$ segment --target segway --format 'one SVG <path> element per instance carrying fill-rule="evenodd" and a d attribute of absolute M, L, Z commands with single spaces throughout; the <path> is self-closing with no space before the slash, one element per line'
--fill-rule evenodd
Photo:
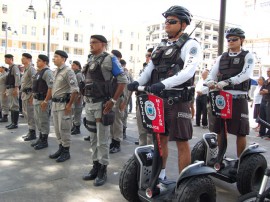
<path fill-rule="evenodd" d="M 267 163 L 265 157 L 260 153 L 264 153 L 267 151 L 264 149 L 259 147 L 259 143 L 254 143 L 248 146 L 242 153 L 239 158 L 239 160 L 226 157 L 225 155 L 227 147 L 227 130 L 226 119 L 230 119 L 232 115 L 232 95 L 224 91 L 212 91 L 209 93 L 209 97 L 212 113 L 213 115 L 221 118 L 221 143 L 220 148 L 218 148 L 217 133 L 208 133 L 204 134 L 202 140 L 196 143 L 192 150 L 191 154 L 192 158 L 192 162 L 199 160 L 203 160 L 207 166 L 216 168 L 217 172 L 212 175 L 213 176 L 229 183 L 237 183 L 238 190 L 241 194 L 245 194 L 259 189 L 261 181 L 264 175 L 264 171 L 267 167 Z"/>
<path fill-rule="evenodd" d="M 159 175 L 162 168 L 162 150 L 160 142 L 160 133 L 165 133 L 165 127 L 163 107 L 163 99 L 151 94 L 137 96 L 138 107 L 140 108 L 140 113 L 142 118 L 143 126 L 152 132 L 154 145 L 141 146 L 136 148 L 134 154 L 125 164 L 120 174 L 119 185 L 121 193 L 126 200 L 131 201 L 159 201 L 192 202 L 196 201 L 205 202 L 212 202 L 216 201 L 216 191 L 215 186 L 212 180 L 208 175 L 217 172 L 212 168 L 205 166 L 203 161 L 197 161 L 191 165 L 187 166 L 180 174 L 178 178 L 173 180 L 159 180 Z M 139 87 L 137 90 L 149 92 L 143 87 Z"/>
<path fill-rule="evenodd" d="M 238 202 L 263 202 L 270 201 L 270 188 L 269 186 L 267 187 L 270 175 L 270 169 L 268 168 L 267 168 L 264 173 L 264 177 L 263 177 L 259 191 L 257 191 L 251 192 L 241 196 L 238 198 Z M 259 117 L 258 118 L 258 123 L 259 123 L 264 126 L 269 130 L 270 130 L 270 123 L 267 122 Z"/>

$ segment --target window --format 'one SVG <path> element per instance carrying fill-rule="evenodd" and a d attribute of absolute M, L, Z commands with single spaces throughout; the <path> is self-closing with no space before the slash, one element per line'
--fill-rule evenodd
<path fill-rule="evenodd" d="M 210 57 L 210 53 L 204 53 L 204 57 L 202 58 L 206 59 L 209 59 Z"/>
<path fill-rule="evenodd" d="M 2 22 L 2 31 L 5 31 L 7 27 L 7 22 Z"/>
<path fill-rule="evenodd" d="M 219 31 L 219 27 L 214 26 L 213 28 L 213 32 L 214 31 L 218 32 Z"/>
<path fill-rule="evenodd" d="M 133 48 L 133 44 L 130 44 L 130 49 L 132 52 Z"/>
<path fill-rule="evenodd" d="M 211 30 L 211 25 L 205 25 L 205 30 Z"/>
<path fill-rule="evenodd" d="M 28 26 L 24 25 L 22 27 L 22 34 L 26 35 L 27 33 L 27 27 Z"/>
<path fill-rule="evenodd" d="M 210 36 L 209 35 L 205 35 L 205 39 L 209 39 Z"/>
<path fill-rule="evenodd" d="M 153 34 L 152 37 L 153 41 L 155 39 L 159 39 L 159 34 Z"/>
<path fill-rule="evenodd" d="M 75 20 L 75 26 L 78 27 L 79 25 L 79 21 L 77 20 Z"/>
<path fill-rule="evenodd" d="M 103 30 L 103 32 L 106 28 L 103 24 L 101 28 Z"/>
<path fill-rule="evenodd" d="M 45 51 L 45 44 L 42 44 L 42 50 Z"/>
<path fill-rule="evenodd" d="M 76 48 L 74 48 L 74 54 L 81 55 L 83 54 L 82 49 Z"/>
<path fill-rule="evenodd" d="M 202 37 L 201 36 L 201 34 L 199 33 L 195 33 L 195 37 L 198 38 Z"/>
<path fill-rule="evenodd" d="M 74 37 L 74 42 L 78 42 L 78 34 L 75 34 Z"/>
<path fill-rule="evenodd" d="M 146 37 L 147 42 L 149 39 L 150 41 L 150 36 L 148 34 Z"/>
<path fill-rule="evenodd" d="M 217 54 L 212 54 L 212 59 L 216 59 L 217 58 Z"/>
<path fill-rule="evenodd" d="M 210 47 L 210 45 L 209 44 L 205 44 L 204 47 L 204 49 L 206 49 Z"/>
<path fill-rule="evenodd" d="M 122 42 L 119 42 L 119 49 L 122 49 Z"/>
<path fill-rule="evenodd" d="M 134 36 L 134 32 L 131 32 L 131 38 L 135 37 Z"/>
<path fill-rule="evenodd" d="M 22 49 L 27 49 L 27 43 L 26 42 L 22 42 Z"/>
<path fill-rule="evenodd" d="M 1 40 L 1 46 L 4 47 L 6 46 L 6 41 L 5 40 Z"/>
<path fill-rule="evenodd" d="M 66 53 L 69 53 L 69 47 L 65 47 L 63 48 Z"/>
<path fill-rule="evenodd" d="M 66 25 L 70 25 L 70 19 L 69 18 L 65 18 L 65 23 Z"/>
<path fill-rule="evenodd" d="M 2 7 L 2 11 L 3 13 L 7 13 L 7 5 L 3 4 Z"/>
<path fill-rule="evenodd" d="M 69 41 L 69 34 L 70 33 L 66 32 L 64 34 L 64 40 Z"/>
<path fill-rule="evenodd" d="M 36 36 L 36 27 L 32 27 L 31 30 L 31 34 L 32 36 Z"/>
<path fill-rule="evenodd" d="M 44 28 L 43 28 L 43 35 L 44 37 L 46 33 L 46 29 Z"/>
<path fill-rule="evenodd" d="M 218 40 L 218 36 L 213 36 L 213 40 L 216 41 Z"/>
<path fill-rule="evenodd" d="M 31 43 L 31 50 L 36 50 L 36 43 Z"/>
<path fill-rule="evenodd" d="M 122 34 L 123 34 L 123 30 L 120 30 L 119 33 Z"/>

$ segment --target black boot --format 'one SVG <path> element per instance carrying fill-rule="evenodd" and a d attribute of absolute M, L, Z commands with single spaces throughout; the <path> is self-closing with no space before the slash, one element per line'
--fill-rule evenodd
<path fill-rule="evenodd" d="M 48 138 L 48 134 L 41 134 L 41 141 L 35 146 L 34 147 L 35 150 L 38 150 L 48 147 L 48 140 L 47 142 Z"/>
<path fill-rule="evenodd" d="M 1 117 L 0 122 L 8 122 L 8 115 L 6 114 L 4 114 L 2 118 Z"/>
<path fill-rule="evenodd" d="M 62 147 L 62 151 L 60 155 L 56 160 L 56 162 L 63 162 L 71 158 L 70 157 L 69 147 Z"/>
<path fill-rule="evenodd" d="M 71 133 L 71 135 L 75 135 L 80 134 L 80 126 L 74 126 L 74 129 Z"/>
<path fill-rule="evenodd" d="M 99 171 L 98 169 L 98 174 L 96 178 L 95 177 L 94 186 L 101 186 L 106 182 L 107 178 L 107 165 L 103 165 L 101 164 Z"/>
<path fill-rule="evenodd" d="M 5 126 L 6 128 L 10 127 L 13 123 L 14 118 L 14 114 L 12 110 L 11 112 L 11 123 L 9 125 Z"/>
<path fill-rule="evenodd" d="M 90 136 L 88 136 L 83 139 L 86 141 L 90 141 Z"/>
<path fill-rule="evenodd" d="M 61 145 L 63 144 L 59 144 L 59 148 L 54 154 L 50 154 L 49 157 L 49 158 L 54 159 L 58 158 L 61 154 L 63 146 Z"/>
<path fill-rule="evenodd" d="M 71 129 L 71 131 L 72 133 L 75 128 L 75 126 L 74 123 Z"/>
<path fill-rule="evenodd" d="M 113 139 L 114 144 L 113 142 L 114 146 L 110 149 L 109 153 L 114 154 L 112 153 L 117 153 L 121 151 L 120 145 L 120 141 L 117 141 Z"/>
<path fill-rule="evenodd" d="M 116 140 L 112 139 L 110 144 L 109 147 L 110 151 L 115 145 L 115 141 Z"/>
<path fill-rule="evenodd" d="M 123 139 L 126 139 L 126 128 L 128 127 L 123 126 Z"/>
<path fill-rule="evenodd" d="M 42 135 L 40 131 L 39 137 L 35 142 L 31 143 L 32 148 L 33 147 L 37 145 L 41 142 L 41 139 Z"/>
<path fill-rule="evenodd" d="M 12 124 L 8 127 L 6 128 L 8 129 L 14 129 L 18 128 L 18 123 L 19 115 L 19 111 L 11 111 L 12 115 L 13 113 L 13 117 Z"/>
<path fill-rule="evenodd" d="M 89 172 L 89 173 L 84 175 L 82 178 L 84 180 L 93 180 L 97 177 L 98 173 L 99 168 L 100 170 L 101 163 L 100 165 L 98 161 L 93 161 L 93 167 Z"/>
<path fill-rule="evenodd" d="M 36 134 L 35 130 L 31 129 L 30 128 L 28 134 L 24 139 L 24 141 L 28 141 L 36 139 Z"/>

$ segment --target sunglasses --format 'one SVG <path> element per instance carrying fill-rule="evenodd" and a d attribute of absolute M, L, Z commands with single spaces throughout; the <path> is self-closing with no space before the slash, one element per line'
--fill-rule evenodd
<path fill-rule="evenodd" d="M 235 42 L 239 40 L 239 38 L 231 38 L 227 39 L 227 42 Z"/>
<path fill-rule="evenodd" d="M 165 24 L 177 24 L 177 22 L 181 22 L 180 21 L 172 19 L 167 19 L 165 22 Z"/>

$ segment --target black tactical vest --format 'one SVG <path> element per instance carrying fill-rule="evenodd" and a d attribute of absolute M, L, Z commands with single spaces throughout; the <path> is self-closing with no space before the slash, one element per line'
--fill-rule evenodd
<path fill-rule="evenodd" d="M 234 57 L 230 57 L 228 53 L 228 52 L 223 53 L 220 59 L 218 81 L 226 80 L 240 73 L 243 69 L 243 67 L 245 63 L 245 57 L 249 51 L 242 51 L 240 54 Z M 224 87 L 224 90 L 238 90 L 245 91 L 249 90 L 249 80 L 247 80 L 239 84 L 235 85 L 231 85 Z"/>
<path fill-rule="evenodd" d="M 173 76 L 183 69 L 184 63 L 184 62 L 180 57 L 180 55 L 181 49 L 186 42 L 191 38 L 187 37 L 183 42 L 179 41 L 170 46 L 159 46 L 153 53 L 151 57 L 152 61 L 155 66 L 155 68 L 152 72 L 151 79 L 150 83 L 153 84 L 161 81 L 172 76 Z M 186 81 L 186 82 L 172 88 L 181 88 L 189 86 L 192 86 L 194 82 L 194 75 L 193 77 Z"/>
<path fill-rule="evenodd" d="M 112 97 L 112 89 L 111 82 L 110 80 L 106 81 L 103 76 L 101 68 L 101 65 L 103 61 L 109 54 L 105 52 L 104 51 L 99 57 L 94 60 L 89 62 L 85 67 L 84 71 L 83 72 L 85 76 L 85 96 L 93 98 L 108 98 Z"/>
<path fill-rule="evenodd" d="M 8 74 L 6 78 L 6 83 L 5 81 L 6 86 L 10 86 L 15 87 L 15 76 L 13 75 L 11 75 L 13 67 L 15 66 L 13 65 L 12 65 L 9 70 Z"/>
<path fill-rule="evenodd" d="M 46 68 L 42 69 L 43 70 L 37 72 L 33 79 L 33 87 L 32 92 L 34 93 L 45 94 L 46 96 L 48 89 L 48 87 L 46 81 L 42 79 L 43 75 L 44 75 L 45 71 L 49 70 L 49 68 Z"/>

